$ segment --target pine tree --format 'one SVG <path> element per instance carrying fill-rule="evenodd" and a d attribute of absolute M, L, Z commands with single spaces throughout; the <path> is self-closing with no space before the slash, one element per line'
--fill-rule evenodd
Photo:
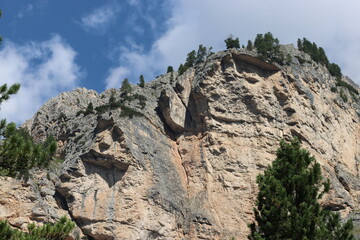
<path fill-rule="evenodd" d="M 252 42 L 253 41 L 249 40 L 248 41 L 246 48 L 248 51 L 252 51 L 254 47 Z"/>
<path fill-rule="evenodd" d="M 205 60 L 207 56 L 207 48 L 201 44 L 200 44 L 198 48 L 198 49 L 196 57 L 196 64 L 200 63 L 204 61 L 205 61 Z"/>
<path fill-rule="evenodd" d="M 120 90 L 123 94 L 127 94 L 132 92 L 132 88 L 130 84 L 128 79 L 126 78 L 125 78 L 122 83 L 122 85 Z"/>
<path fill-rule="evenodd" d="M 281 52 L 280 51 L 280 47 L 278 38 L 274 38 L 271 32 L 269 32 L 264 34 L 257 34 L 256 38 L 254 42 L 254 45 L 258 52 L 260 56 L 261 57 L 266 60 L 277 61 L 282 61 L 284 57 L 283 57 Z"/>
<path fill-rule="evenodd" d="M 254 211 L 256 223 L 250 224 L 251 234 L 247 237 L 252 240 L 288 239 L 297 240 L 324 240 L 328 239 L 335 240 L 350 240 L 355 239 L 351 233 L 352 222 L 348 221 L 343 226 L 340 222 L 339 215 L 327 210 L 322 209 L 318 201 L 323 195 L 329 191 L 329 180 L 326 181 L 322 178 L 320 166 L 309 153 L 309 152 L 301 148 L 299 140 L 295 138 L 289 144 L 282 140 L 279 148 L 276 153 L 277 157 L 269 168 L 262 174 L 258 175 L 257 180 L 259 187 L 259 192 L 257 198 L 257 205 Z"/>
<path fill-rule="evenodd" d="M 140 75 L 139 80 L 140 80 L 139 85 L 140 87 L 144 88 L 145 86 L 144 76 L 142 75 Z"/>
<path fill-rule="evenodd" d="M 193 67 L 196 62 L 196 52 L 197 51 L 193 50 L 187 54 L 187 58 L 185 64 L 186 69 L 189 69 L 187 68 Z"/>
<path fill-rule="evenodd" d="M 167 73 L 173 72 L 174 70 L 172 66 L 168 66 L 167 71 Z"/>
<path fill-rule="evenodd" d="M 234 48 L 239 49 L 240 47 L 240 43 L 239 38 L 234 39 L 232 34 L 230 34 L 230 36 L 226 39 L 224 41 L 226 45 L 226 48 L 229 49 Z"/>
<path fill-rule="evenodd" d="M 180 64 L 179 69 L 178 67 L 178 72 L 179 76 L 183 74 L 187 69 L 183 64 Z"/>

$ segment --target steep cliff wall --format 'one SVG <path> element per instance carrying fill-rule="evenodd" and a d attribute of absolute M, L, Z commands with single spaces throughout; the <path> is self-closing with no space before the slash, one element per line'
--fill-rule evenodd
<path fill-rule="evenodd" d="M 46 103 L 25 125 L 36 138 L 41 139 L 51 133 L 58 139 L 59 156 L 65 160 L 60 174 L 48 178 L 49 183 L 40 185 L 34 192 L 48 191 L 35 197 L 24 197 L 16 203 L 26 202 L 39 205 L 52 219 L 67 212 L 87 236 L 96 239 L 225 239 L 233 237 L 244 240 L 248 232 L 247 224 L 253 219 L 252 211 L 257 190 L 256 177 L 274 159 L 279 140 L 298 136 L 321 165 L 325 176 L 331 179 L 331 193 L 323 199 L 323 206 L 340 212 L 343 217 L 356 213 L 359 207 L 360 182 L 359 178 L 360 144 L 360 105 L 349 94 L 349 101 L 345 103 L 339 94 L 331 91 L 335 81 L 324 67 L 311 61 L 307 55 L 287 45 L 283 50 L 292 55 L 292 63 L 284 65 L 270 64 L 258 59 L 255 53 L 235 50 L 219 52 L 180 76 L 173 72 L 159 77 L 142 88 L 134 86 L 134 92 L 147 97 L 146 107 L 142 109 L 137 100 L 125 103 L 144 114 L 140 117 L 120 117 L 122 109 L 115 109 L 102 114 L 76 115 L 79 110 L 84 110 L 90 101 L 96 107 L 108 102 L 112 90 L 99 94 L 91 90 L 79 89 L 64 93 Z M 16 223 L 22 218 L 22 223 L 35 220 L 39 216 L 32 210 L 22 210 L 15 214 L 8 214 L 14 206 L 10 196 L 8 202 L 0 201 L 0 214 Z M 306 59 L 305 63 L 300 64 L 296 56 Z M 117 98 L 121 95 L 120 90 L 114 90 Z"/>

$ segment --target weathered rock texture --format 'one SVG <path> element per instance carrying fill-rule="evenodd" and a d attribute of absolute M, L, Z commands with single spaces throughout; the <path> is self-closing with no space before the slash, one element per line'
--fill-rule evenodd
<path fill-rule="evenodd" d="M 253 220 L 252 211 L 257 192 L 256 177 L 274 160 L 280 139 L 298 136 L 322 166 L 324 175 L 331 179 L 331 193 L 323 199 L 323 206 L 338 211 L 345 217 L 359 209 L 360 183 L 359 176 L 360 146 L 360 106 L 344 89 L 350 100 L 345 103 L 339 95 L 330 90 L 335 81 L 324 67 L 311 61 L 309 57 L 289 45 L 282 49 L 293 56 L 292 64 L 281 65 L 267 63 L 257 58 L 255 53 L 233 50 L 219 52 L 180 76 L 173 72 L 159 77 L 142 88 L 134 86 L 134 92 L 145 95 L 148 100 L 145 108 L 141 109 L 137 100 L 126 104 L 144 113 L 143 117 L 119 117 L 121 109 L 112 110 L 100 115 L 93 114 L 76 116 L 77 111 L 84 110 L 90 101 L 96 107 L 108 102 L 111 90 L 98 94 L 92 90 L 80 89 L 64 93 L 45 104 L 25 125 L 38 140 L 50 133 L 58 139 L 59 156 L 65 159 L 63 170 L 48 192 L 34 197 L 40 211 L 51 208 L 68 213 L 87 236 L 97 240 L 114 239 L 228 239 L 232 237 L 245 240 L 248 230 L 247 224 Z M 16 226 L 31 219 L 34 209 L 28 209 L 27 205 L 17 214 L 9 214 L 13 205 L 1 199 L 0 216 L 8 218 Z M 301 56 L 308 61 L 301 65 L 294 56 Z M 115 96 L 120 98 L 120 90 L 116 90 Z"/>

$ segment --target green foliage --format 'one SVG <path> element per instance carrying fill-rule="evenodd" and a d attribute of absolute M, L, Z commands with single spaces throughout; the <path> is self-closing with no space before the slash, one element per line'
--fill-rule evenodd
<path fill-rule="evenodd" d="M 321 64 L 322 64 L 327 67 L 329 65 L 329 61 L 323 48 L 317 46 L 314 42 L 312 43 L 308 40 L 305 38 L 301 39 L 298 39 L 297 43 L 298 47 L 299 50 L 309 54 L 313 61 L 317 62 Z"/>
<path fill-rule="evenodd" d="M 187 54 L 187 58 L 185 64 L 185 65 L 187 68 L 187 69 L 191 67 L 193 67 L 196 62 L 197 57 L 196 52 L 197 51 L 193 50 Z"/>
<path fill-rule="evenodd" d="M 346 94 L 341 87 L 340 92 L 341 93 L 339 93 L 341 98 L 342 98 L 345 103 L 348 102 L 348 98 Z"/>
<path fill-rule="evenodd" d="M 115 95 L 115 91 L 112 91 L 109 100 L 108 104 L 106 104 L 99 106 L 95 108 L 97 114 L 102 114 L 106 112 L 106 111 L 113 110 L 120 108 L 122 109 L 120 116 L 122 117 L 126 117 L 126 116 L 131 118 L 134 116 L 143 116 L 143 114 L 131 108 L 124 105 L 126 101 L 130 102 L 131 101 L 136 100 L 135 99 L 139 101 L 139 106 L 140 104 L 141 109 L 144 109 L 146 105 L 147 98 L 143 95 L 137 93 L 132 95 L 131 93 L 125 94 L 121 93 L 121 98 L 120 100 L 116 100 Z"/>
<path fill-rule="evenodd" d="M 251 40 L 248 40 L 246 48 L 248 51 L 252 51 L 254 48 L 253 44 Z"/>
<path fill-rule="evenodd" d="M 133 118 L 135 116 L 143 116 L 143 114 L 142 113 L 135 110 L 129 107 L 123 105 L 121 108 L 122 112 L 121 110 L 120 117 L 126 117 Z"/>
<path fill-rule="evenodd" d="M 3 240 L 62 240 L 69 236 L 69 235 L 74 228 L 76 224 L 69 220 L 65 216 L 61 218 L 60 217 L 59 221 L 53 224 L 49 223 L 45 224 L 42 226 L 36 227 L 35 224 L 28 224 L 28 233 L 20 231 L 16 229 L 12 229 L 6 221 L 0 221 L 0 239 Z"/>
<path fill-rule="evenodd" d="M 174 70 L 172 66 L 168 66 L 167 69 L 167 73 L 173 72 Z"/>
<path fill-rule="evenodd" d="M 228 38 L 224 40 L 224 41 L 226 45 L 226 49 L 229 49 L 234 48 L 239 49 L 240 47 L 240 43 L 239 38 L 234 39 L 232 34 L 230 34 Z"/>
<path fill-rule="evenodd" d="M 300 64 L 304 64 L 306 61 L 306 60 L 298 56 L 295 56 L 298 60 Z"/>
<path fill-rule="evenodd" d="M 6 120 L 2 120 L 0 124 L 0 136 L 2 139 L 0 147 L 0 174 L 13 177 L 18 176 L 29 176 L 29 170 L 34 167 L 47 167 L 52 157 L 56 151 L 56 143 L 53 137 L 49 136 L 43 144 L 37 144 L 26 130 L 21 128 L 18 129 L 14 123 L 6 124 Z"/>
<path fill-rule="evenodd" d="M 359 94 L 357 90 L 352 86 L 346 82 L 345 82 L 341 80 L 342 76 L 341 68 L 336 64 L 334 63 L 330 63 L 323 48 L 317 46 L 314 42 L 312 43 L 305 38 L 301 39 L 298 39 L 297 43 L 298 45 L 298 49 L 305 52 L 309 54 L 314 61 L 324 65 L 325 66 L 326 66 L 329 72 L 332 76 L 336 78 L 336 86 L 342 86 L 348 88 L 349 91 L 358 95 Z M 347 98 L 346 94 L 342 91 L 340 91 L 340 95 L 344 100 L 346 103 L 347 99 Z"/>
<path fill-rule="evenodd" d="M 139 103 L 141 107 L 141 109 L 144 109 L 146 105 L 147 98 L 143 95 L 139 94 L 134 94 L 134 99 L 140 100 L 139 101 Z"/>
<path fill-rule="evenodd" d="M 7 84 L 4 84 L 0 86 L 0 104 L 4 101 L 8 100 L 11 97 L 9 96 L 15 94 L 19 91 L 20 87 L 20 84 L 14 84 L 10 86 L 10 88 L 7 87 Z"/>
<path fill-rule="evenodd" d="M 207 56 L 207 48 L 201 44 L 200 44 L 198 48 L 198 49 L 196 57 L 196 64 L 198 64 L 204 61 L 205 61 L 205 60 Z"/>
<path fill-rule="evenodd" d="M 292 63 L 292 56 L 288 53 L 286 56 L 286 61 L 288 64 Z"/>
<path fill-rule="evenodd" d="M 333 63 L 332 63 L 327 66 L 327 67 L 329 71 L 329 73 L 333 76 L 337 78 L 341 78 L 342 76 L 341 69 L 337 64 Z"/>
<path fill-rule="evenodd" d="M 145 86 L 144 76 L 142 75 L 140 75 L 139 80 L 140 80 L 139 85 L 140 87 L 144 88 Z"/>
<path fill-rule="evenodd" d="M 195 66 L 195 64 L 198 64 L 205 61 L 207 57 L 214 53 L 211 52 L 212 47 L 211 46 L 208 50 L 204 45 L 200 44 L 197 51 L 193 50 L 187 54 L 187 58 L 185 64 L 180 64 L 178 71 L 179 76 L 181 75 L 188 69 Z M 172 69 L 171 67 L 170 71 Z M 169 73 L 169 68 L 168 71 Z"/>
<path fill-rule="evenodd" d="M 120 89 L 121 92 L 125 94 L 131 93 L 132 91 L 132 89 L 131 84 L 130 84 L 128 79 L 126 78 L 125 78 L 122 83 L 122 85 Z"/>
<path fill-rule="evenodd" d="M 336 86 L 339 86 L 347 88 L 349 90 L 350 94 L 351 92 L 357 95 L 359 95 L 359 92 L 355 87 L 348 83 L 339 79 L 336 82 Z"/>
<path fill-rule="evenodd" d="M 76 116 L 79 116 L 80 114 L 84 114 L 84 116 L 95 113 L 94 108 L 92 102 L 90 102 L 87 107 L 85 111 L 81 110 L 76 113 Z"/>
<path fill-rule="evenodd" d="M 180 64 L 179 69 L 178 67 L 178 72 L 179 76 L 183 74 L 187 69 L 185 66 L 186 65 Z"/>
<path fill-rule="evenodd" d="M 255 37 L 254 45 L 261 58 L 265 60 L 276 61 L 283 61 L 284 56 L 283 55 L 280 51 L 279 39 L 275 38 L 274 38 L 271 32 L 269 32 L 264 34 L 257 34 L 256 39 Z"/>
<path fill-rule="evenodd" d="M 104 113 L 109 110 L 109 105 L 107 104 L 103 105 L 102 105 L 95 108 L 96 113 L 99 115 Z"/>
<path fill-rule="evenodd" d="M 279 148 L 276 153 L 277 157 L 269 168 L 262 174 L 258 175 L 257 180 L 259 187 L 259 192 L 257 198 L 257 205 L 254 211 L 256 223 L 250 224 L 251 232 L 248 238 L 252 240 L 289 239 L 310 240 L 314 239 L 350 240 L 355 239 L 351 233 L 352 223 L 353 222 L 349 221 L 342 225 L 338 214 L 322 209 L 318 201 L 323 195 L 329 191 L 329 180 L 325 181 L 322 178 L 320 165 L 316 163 L 315 158 L 311 156 L 309 152 L 301 148 L 299 140 L 295 138 L 289 144 L 282 140 Z"/>
<path fill-rule="evenodd" d="M 332 88 L 331 86 L 331 91 L 335 93 L 337 92 L 337 89 L 334 85 Z"/>

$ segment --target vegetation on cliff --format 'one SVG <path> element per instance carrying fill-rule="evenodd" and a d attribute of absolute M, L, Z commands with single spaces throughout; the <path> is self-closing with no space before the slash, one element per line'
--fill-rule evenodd
<path fill-rule="evenodd" d="M 75 223 L 65 217 L 61 217 L 59 221 L 53 224 L 51 223 L 44 224 L 43 226 L 36 227 L 35 224 L 28 224 L 28 232 L 23 232 L 19 230 L 11 228 L 6 221 L 0 221 L 0 239 L 3 240 L 62 240 L 66 238 L 75 227 Z"/>
<path fill-rule="evenodd" d="M 282 239 L 317 239 L 350 240 L 354 238 L 351 232 L 353 226 L 350 220 L 341 225 L 339 214 L 323 209 L 320 205 L 318 201 L 325 193 L 329 192 L 329 180 L 325 181 L 323 179 L 320 166 L 310 154 L 309 152 L 301 148 L 299 140 L 293 139 L 289 144 L 282 140 L 276 154 L 277 158 L 273 162 L 271 166 L 262 174 L 258 175 L 257 180 L 259 187 L 259 191 L 254 212 L 256 223 L 250 224 L 251 232 L 248 239 L 255 240 Z"/>
<path fill-rule="evenodd" d="M 200 44 L 197 51 L 193 50 L 187 54 L 187 57 L 185 63 L 180 65 L 178 69 L 178 74 L 181 75 L 188 69 L 195 66 L 195 64 L 198 64 L 205 61 L 207 57 L 208 57 L 214 53 L 212 51 L 211 53 L 212 47 L 207 48 L 201 44 Z M 169 73 L 169 68 L 168 71 Z"/>

